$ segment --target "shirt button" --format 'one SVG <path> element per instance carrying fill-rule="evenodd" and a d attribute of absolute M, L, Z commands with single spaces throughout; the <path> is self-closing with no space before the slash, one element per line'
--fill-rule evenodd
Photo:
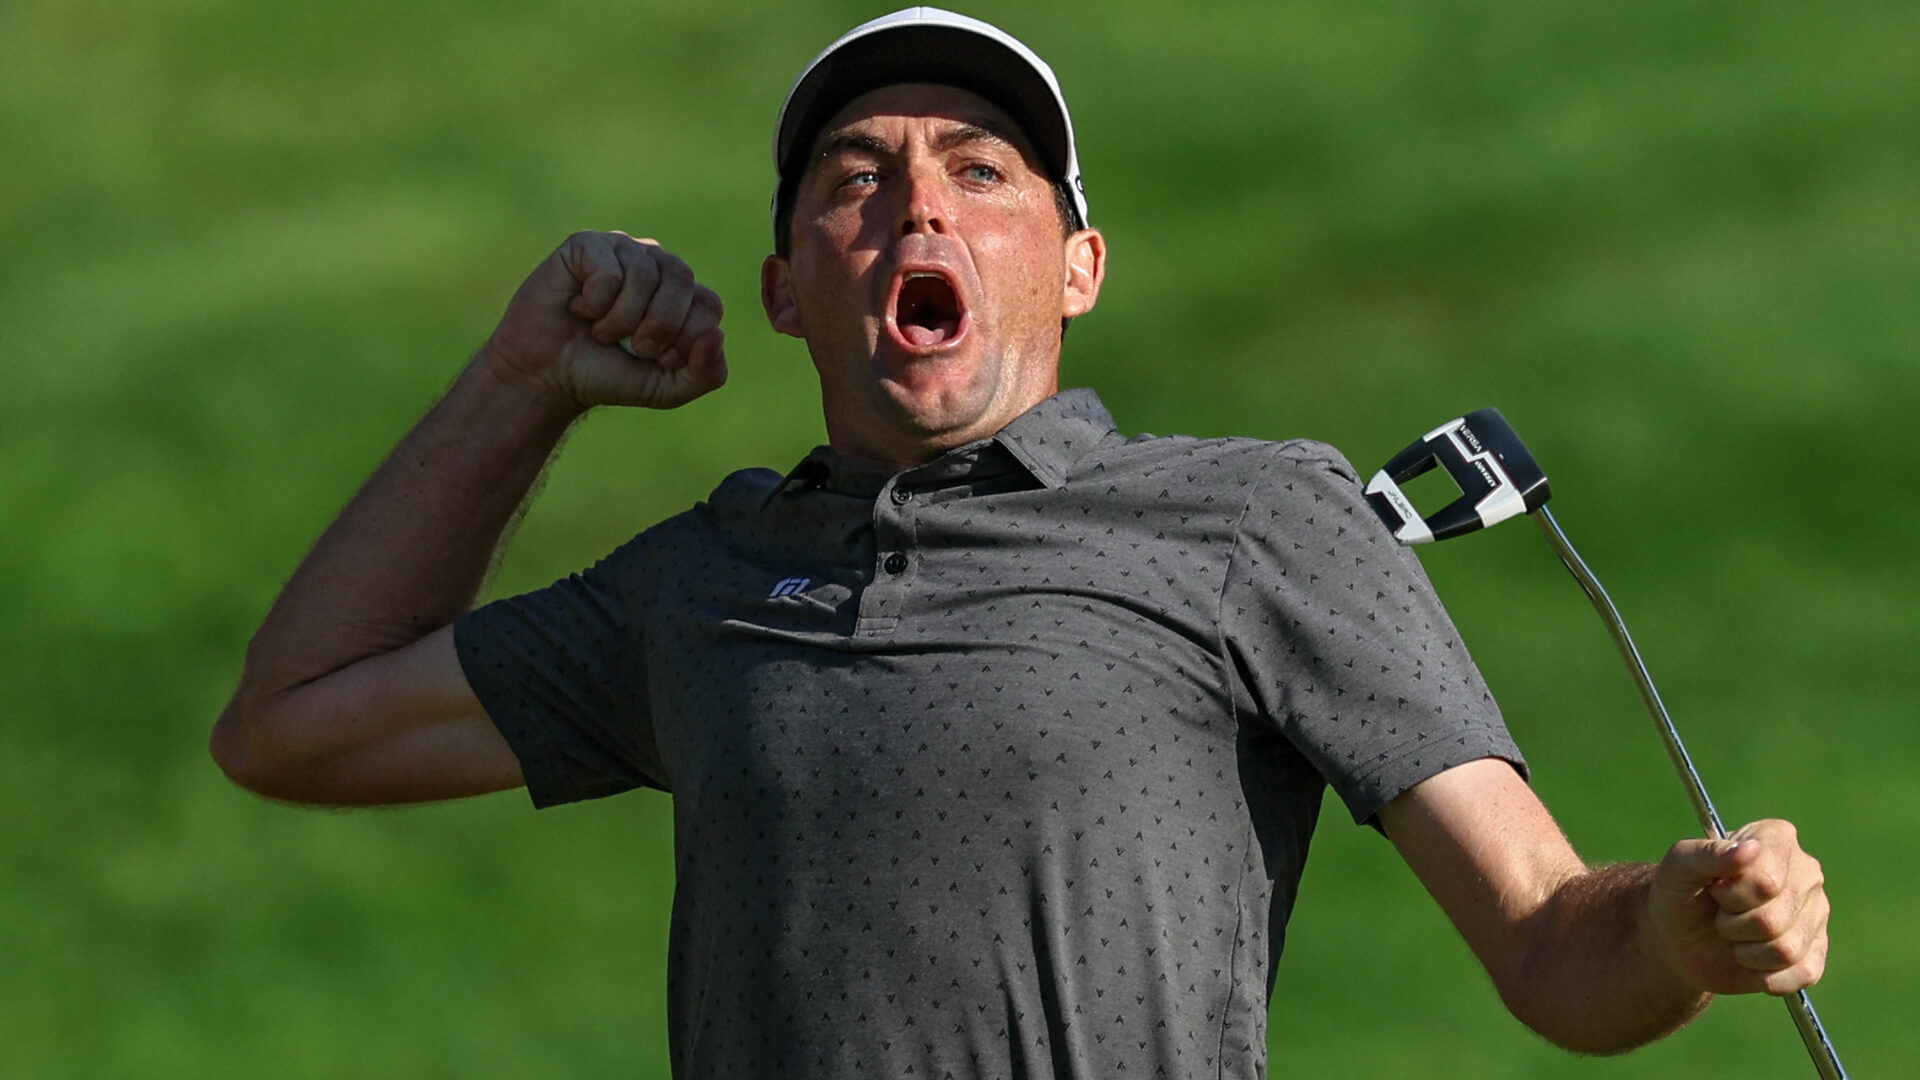
<path fill-rule="evenodd" d="M 897 575 L 905 571 L 908 565 L 908 559 L 904 554 L 896 552 L 889 555 L 883 564 L 886 572 L 890 574 Z"/>
<path fill-rule="evenodd" d="M 909 490 L 896 487 L 891 494 L 891 499 L 894 504 L 899 505 L 903 505 L 908 502 L 913 498 L 913 493 Z"/>

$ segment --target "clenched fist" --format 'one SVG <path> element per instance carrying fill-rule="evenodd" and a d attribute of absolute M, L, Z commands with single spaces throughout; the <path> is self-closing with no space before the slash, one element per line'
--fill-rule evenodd
<path fill-rule="evenodd" d="M 530 275 L 520 287 L 481 353 L 501 376 L 531 384 L 581 408 L 604 404 L 676 408 L 725 383 L 727 372 L 720 324 L 724 309 L 718 295 L 697 281 L 687 264 L 650 239 L 637 239 L 620 232 L 582 232 L 572 235 Z"/>
<path fill-rule="evenodd" d="M 1820 863 L 1800 847 L 1794 826 L 1785 821 L 1765 820 L 1742 827 L 1723 840 L 1687 840 L 1674 845 L 1655 871 L 1649 896 L 1652 928 L 1666 951 L 1667 962 L 1691 985 L 1719 994 L 1763 992 L 1785 996 L 1818 981 L 1827 960 L 1829 907 Z"/>

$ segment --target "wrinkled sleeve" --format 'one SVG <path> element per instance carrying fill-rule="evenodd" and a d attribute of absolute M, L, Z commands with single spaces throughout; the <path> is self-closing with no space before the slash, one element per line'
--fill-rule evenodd
<path fill-rule="evenodd" d="M 644 534 L 585 571 L 536 591 L 490 603 L 463 616 L 455 625 L 455 644 L 464 672 L 477 697 L 520 761 L 534 806 L 543 807 L 610 795 L 642 786 L 670 789 L 656 748 L 647 686 L 644 633 L 645 591 Z"/>
<path fill-rule="evenodd" d="M 1502 719 L 1496 703 L 1412 551 L 1398 544 L 1366 503 L 1358 477 L 1337 450 L 1317 442 L 1277 444 L 1243 517 L 1223 602 L 1223 625 L 1245 702 L 1263 722 L 1274 724 L 1332 786 L 1358 823 L 1372 823 L 1383 804 L 1421 781 L 1455 765 L 1490 756 L 1508 760 L 1525 775 L 1525 764 Z"/>

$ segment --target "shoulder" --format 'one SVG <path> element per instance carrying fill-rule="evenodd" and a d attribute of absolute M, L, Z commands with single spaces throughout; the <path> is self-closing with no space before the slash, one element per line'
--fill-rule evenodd
<path fill-rule="evenodd" d="M 1264 491 L 1306 488 L 1330 490 L 1352 489 L 1357 499 L 1360 479 L 1347 458 L 1332 445 L 1310 439 L 1270 440 L 1240 437 L 1197 438 L 1192 436 L 1143 434 L 1112 442 L 1083 460 L 1080 472 L 1143 477 L 1160 477 L 1186 485 L 1226 485 Z"/>
<path fill-rule="evenodd" d="M 1364 495 L 1363 480 L 1340 449 L 1314 439 L 1193 438 L 1143 436 L 1129 442 L 1126 449 L 1145 465 L 1155 499 L 1176 512 L 1215 510 L 1215 521 L 1254 546 L 1280 545 L 1289 551 L 1310 549 L 1333 556 L 1389 537 Z"/>
<path fill-rule="evenodd" d="M 724 478 L 708 497 L 703 505 L 714 512 L 726 514 L 756 510 L 786 483 L 786 477 L 771 468 L 757 467 L 735 471 Z"/>
<path fill-rule="evenodd" d="M 1376 540 L 1377 515 L 1366 503 L 1362 478 L 1341 451 L 1326 443 L 1309 439 L 1298 439 L 1266 444 L 1260 479 L 1242 527 L 1255 534 L 1278 529 L 1294 534 L 1331 524 L 1335 540 L 1352 540 L 1354 534 Z"/>
<path fill-rule="evenodd" d="M 1359 474 L 1341 451 L 1329 444 L 1311 439 L 1297 439 L 1268 444 L 1263 475 L 1265 489 L 1277 497 L 1289 493 L 1317 494 L 1321 496 L 1336 495 L 1345 500 L 1357 502 L 1363 498 Z"/>
<path fill-rule="evenodd" d="M 768 468 L 759 467 L 739 470 L 724 477 L 707 497 L 691 507 L 656 524 L 637 537 L 636 541 L 657 549 L 709 543 L 716 532 L 738 527 L 759 517 L 769 501 L 787 481 L 783 474 Z"/>
<path fill-rule="evenodd" d="M 697 561 L 708 551 L 718 533 L 756 514 L 785 481 L 783 475 L 768 468 L 753 468 L 736 471 L 723 479 L 704 500 L 647 528 L 602 559 L 594 570 L 612 572 L 624 578 L 653 573 L 664 567 L 673 570 L 684 570 L 689 560 Z"/>

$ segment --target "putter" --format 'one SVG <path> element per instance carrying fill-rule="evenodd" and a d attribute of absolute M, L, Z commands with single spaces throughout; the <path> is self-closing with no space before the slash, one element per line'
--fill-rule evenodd
<path fill-rule="evenodd" d="M 1401 544 L 1415 545 L 1466 535 L 1521 514 L 1533 515 L 1547 541 L 1593 603 L 1629 670 L 1704 830 L 1713 839 L 1724 839 L 1727 833 L 1617 608 L 1545 506 L 1551 494 L 1547 477 L 1498 409 L 1485 408 L 1437 427 L 1393 457 L 1366 485 L 1365 497 Z M 1846 1074 L 1805 989 L 1783 998 L 1819 1075 L 1826 1080 L 1846 1080 Z M 1399 486 L 1430 470 L 1441 464 L 1463 494 L 1430 516 L 1422 517 Z"/>

